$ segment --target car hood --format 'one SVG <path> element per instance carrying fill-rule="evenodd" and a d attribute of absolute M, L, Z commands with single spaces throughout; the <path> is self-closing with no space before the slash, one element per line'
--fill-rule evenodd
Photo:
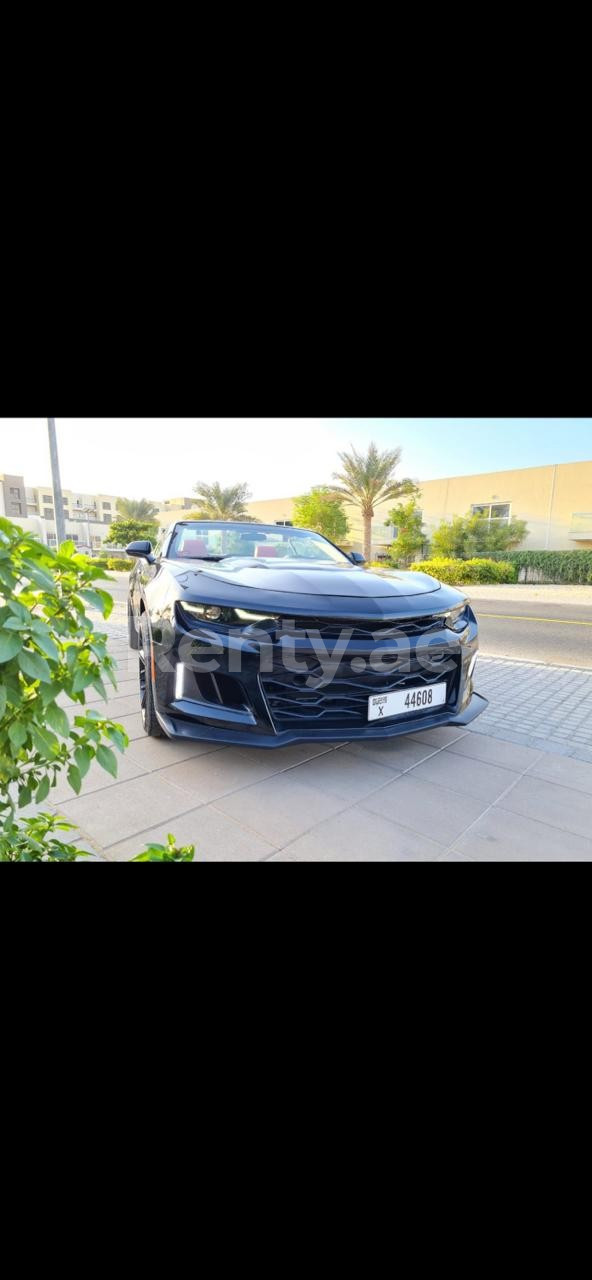
<path fill-rule="evenodd" d="M 367 570 L 355 565 L 329 564 L 307 560 L 290 561 L 289 565 L 265 560 L 235 557 L 213 565 L 196 561 L 189 568 L 185 561 L 170 561 L 169 566 L 187 595 L 203 596 L 211 588 L 228 592 L 261 592 L 270 595 L 306 596 L 330 598 L 347 598 L 361 601 L 426 595 L 440 589 L 440 582 L 424 573 Z"/>

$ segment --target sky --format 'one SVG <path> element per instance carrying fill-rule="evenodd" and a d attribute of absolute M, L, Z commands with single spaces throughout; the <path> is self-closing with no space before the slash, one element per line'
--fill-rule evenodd
<path fill-rule="evenodd" d="M 352 444 L 362 452 L 372 439 L 383 449 L 402 446 L 400 474 L 418 480 L 554 463 L 592 459 L 592 419 L 367 418 L 251 419 L 117 419 L 57 419 L 63 488 L 154 500 L 191 495 L 196 482 L 248 483 L 254 500 L 295 495 L 330 480 L 338 465 L 338 452 Z M 0 471 L 23 475 L 28 486 L 47 485 L 50 477 L 46 419 L 0 419 Z"/>

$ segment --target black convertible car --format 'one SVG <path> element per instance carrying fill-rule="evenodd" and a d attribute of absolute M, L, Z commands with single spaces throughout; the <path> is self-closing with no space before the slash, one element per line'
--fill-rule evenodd
<path fill-rule="evenodd" d="M 126 551 L 138 561 L 130 577 L 129 636 L 131 647 L 139 650 L 140 703 L 147 734 L 274 747 L 296 742 L 384 738 L 445 724 L 466 725 L 488 705 L 472 688 L 478 641 L 476 617 L 463 594 L 421 573 L 365 570 L 360 554 L 347 555 L 319 534 L 300 529 L 246 523 L 180 522 L 170 528 L 154 551 L 150 543 L 132 543 Z"/>

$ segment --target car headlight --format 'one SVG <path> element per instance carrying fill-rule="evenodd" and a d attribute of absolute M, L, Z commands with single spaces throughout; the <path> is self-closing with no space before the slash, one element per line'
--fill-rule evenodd
<path fill-rule="evenodd" d="M 196 604 L 183 602 L 181 606 L 182 610 L 186 613 L 201 620 L 218 621 L 222 618 L 223 611 L 221 607 L 203 604 Z"/>
<path fill-rule="evenodd" d="M 189 622 L 195 621 L 208 622 L 224 627 L 238 627 L 245 629 L 261 627 L 265 629 L 269 629 L 277 626 L 279 622 L 279 617 L 240 608 L 182 601 L 178 605 L 180 613 Z"/>
<path fill-rule="evenodd" d="M 447 612 L 444 616 L 444 621 L 447 628 L 459 633 L 463 632 L 469 624 L 468 605 L 466 602 Z"/>

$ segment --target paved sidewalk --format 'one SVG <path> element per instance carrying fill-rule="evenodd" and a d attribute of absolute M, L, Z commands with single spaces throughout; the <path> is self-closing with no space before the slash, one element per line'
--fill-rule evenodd
<path fill-rule="evenodd" d="M 150 841 L 162 841 L 171 830 L 180 842 L 196 844 L 196 861 L 451 861 L 592 860 L 592 751 L 585 743 L 586 719 L 592 719 L 592 673 L 480 658 L 477 685 L 492 701 L 491 709 L 468 729 L 443 728 L 381 742 L 293 747 L 273 751 L 146 739 L 137 707 L 137 658 L 128 651 L 125 630 L 119 619 L 107 625 L 119 672 L 119 690 L 109 703 L 110 713 L 125 726 L 131 740 L 116 782 L 93 766 L 79 798 L 63 782 L 51 796 L 54 806 L 78 826 L 83 843 L 105 861 L 128 861 Z"/>
<path fill-rule="evenodd" d="M 490 700 L 489 709 L 470 727 L 473 733 L 491 735 L 511 743 L 538 748 L 542 751 L 565 755 L 592 764 L 592 671 L 570 667 L 560 667 L 537 663 L 519 662 L 480 656 L 476 667 L 476 688 Z"/>

